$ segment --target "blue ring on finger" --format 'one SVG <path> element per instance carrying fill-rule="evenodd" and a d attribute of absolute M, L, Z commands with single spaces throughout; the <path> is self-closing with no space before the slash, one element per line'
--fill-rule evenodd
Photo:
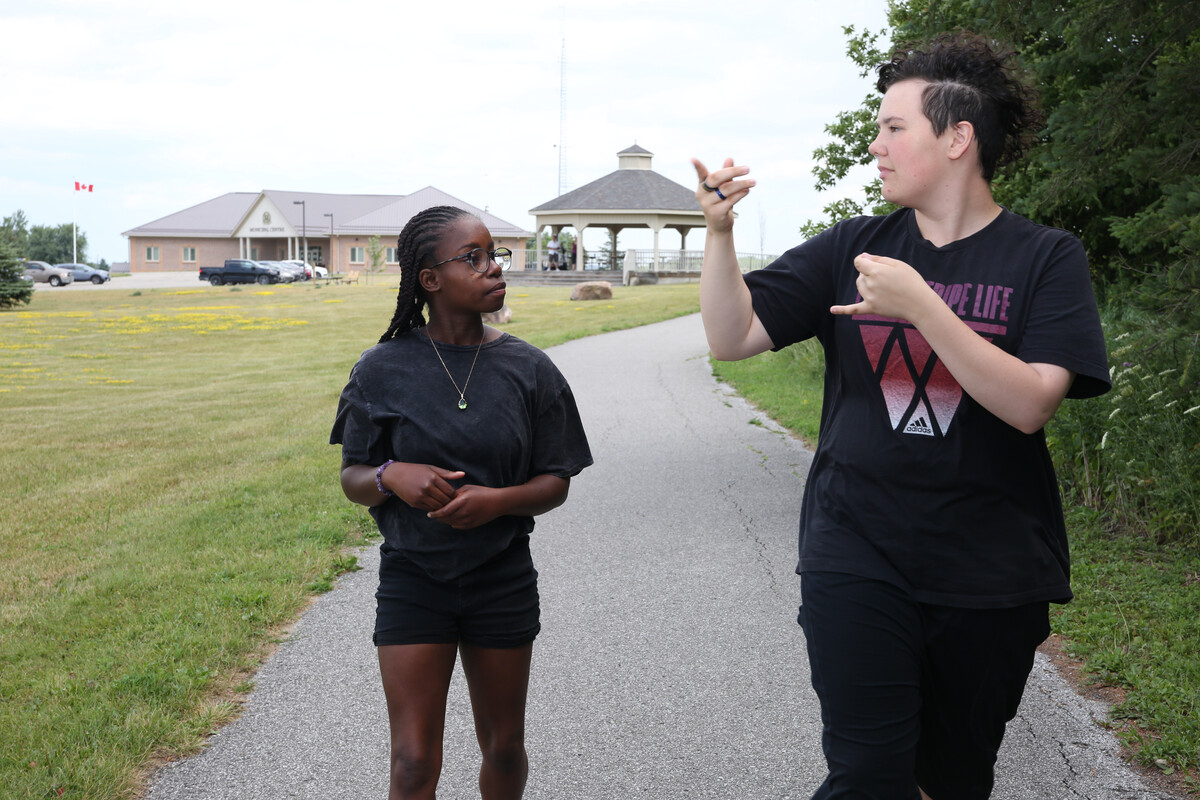
<path fill-rule="evenodd" d="M 726 196 L 718 189 L 720 188 L 713 189 L 720 200 L 725 200 Z"/>

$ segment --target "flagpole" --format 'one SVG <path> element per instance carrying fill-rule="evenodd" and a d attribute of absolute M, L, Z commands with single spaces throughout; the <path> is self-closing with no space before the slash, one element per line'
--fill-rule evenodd
<path fill-rule="evenodd" d="M 77 254 L 77 228 L 76 224 L 77 208 L 78 182 L 75 182 L 75 191 L 72 192 L 73 200 L 73 263 L 78 263 Z"/>

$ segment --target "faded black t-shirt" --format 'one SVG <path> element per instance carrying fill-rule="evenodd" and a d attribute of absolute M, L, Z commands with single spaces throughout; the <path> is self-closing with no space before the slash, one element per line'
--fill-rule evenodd
<path fill-rule="evenodd" d="M 974 608 L 1005 607 L 1044 600 L 1062 602 L 1070 599 L 1068 547 L 1057 482 L 1042 430 L 1029 436 L 1001 421 L 964 393 L 921 334 L 908 322 L 871 315 L 831 315 L 829 307 L 857 302 L 855 257 L 862 252 L 899 259 L 914 267 L 968 326 L 1000 348 L 1022 360 L 1060 365 L 1078 374 L 1067 396 L 1079 398 L 1101 394 L 1110 387 L 1105 346 L 1082 244 L 1067 232 L 1034 224 L 1006 210 L 984 230 L 939 249 L 923 238 L 909 209 L 881 217 L 860 217 L 842 222 L 787 253 L 769 267 L 746 275 L 756 313 L 777 349 L 815 335 L 823 345 L 826 361 L 824 400 L 817 451 L 810 470 L 802 506 L 798 571 L 834 571 L 887 580 L 910 590 L 919 602 Z"/>
<path fill-rule="evenodd" d="M 476 346 L 436 345 L 459 387 L 471 376 L 466 389 L 467 409 L 458 409 L 459 396 L 424 329 L 418 328 L 367 350 L 355 365 L 340 398 L 330 443 L 342 445 L 342 463 L 378 465 L 390 459 L 465 471 L 466 478 L 451 483 L 501 487 L 519 485 L 542 473 L 571 478 L 593 462 L 572 392 L 562 374 L 541 350 L 507 333 L 482 345 L 472 374 Z M 428 517 L 397 498 L 370 509 L 384 538 L 383 549 L 399 551 L 441 581 L 458 577 L 504 551 L 516 537 L 529 535 L 535 525 L 532 517 L 503 516 L 478 528 L 460 531 Z"/>

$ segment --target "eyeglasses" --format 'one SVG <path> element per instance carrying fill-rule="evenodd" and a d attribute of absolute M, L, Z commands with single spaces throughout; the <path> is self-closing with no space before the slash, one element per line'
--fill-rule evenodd
<path fill-rule="evenodd" d="M 430 269 L 453 261 L 465 261 L 476 273 L 485 273 L 493 260 L 499 265 L 502 271 L 507 271 L 511 265 L 512 250 L 505 248 L 498 248 L 492 252 L 482 248 L 476 248 L 463 255 L 448 259 L 430 266 Z"/>

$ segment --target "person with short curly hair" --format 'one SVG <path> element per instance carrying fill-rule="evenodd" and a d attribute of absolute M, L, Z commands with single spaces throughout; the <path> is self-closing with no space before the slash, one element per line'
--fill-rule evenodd
<path fill-rule="evenodd" d="M 571 388 L 547 355 L 526 342 L 484 324 L 481 316 L 503 306 L 510 251 L 496 247 L 488 230 L 476 216 L 456 207 L 438 206 L 419 212 L 402 228 L 397 246 L 401 277 L 395 313 L 381 340 L 359 358 L 341 395 L 330 442 L 342 446 L 341 486 L 347 498 L 369 508 L 382 536 L 374 637 L 391 728 L 390 799 L 434 797 L 440 775 L 447 696 L 456 658 L 461 656 L 482 756 L 479 784 L 483 800 L 521 798 L 529 770 L 523 735 L 533 642 L 540 630 L 539 595 L 529 544 L 534 518 L 565 502 L 571 478 L 593 462 Z"/>
<path fill-rule="evenodd" d="M 1060 498 L 1043 428 L 1065 397 L 1092 397 L 1110 389 L 1105 346 L 1083 246 L 1072 234 L 1028 221 L 995 203 L 990 187 L 997 167 L 1021 156 L 1041 119 L 1010 49 L 960 31 L 899 52 L 878 70 L 882 99 L 870 152 L 878 166 L 883 197 L 902 208 L 888 215 L 847 219 L 789 251 L 768 267 L 742 276 L 733 243 L 733 209 L 756 185 L 747 168 L 728 159 L 715 171 L 694 160 L 707 230 L 700 306 L 710 349 L 718 360 L 738 360 L 815 336 L 824 349 L 827 374 L 818 443 L 804 492 L 799 534 L 800 612 L 814 688 L 820 701 L 828 774 L 813 798 L 981 800 L 991 794 L 997 753 L 1008 721 L 1016 714 L 1037 646 L 1048 634 L 1048 604 L 1070 601 L 1068 546 Z"/>

